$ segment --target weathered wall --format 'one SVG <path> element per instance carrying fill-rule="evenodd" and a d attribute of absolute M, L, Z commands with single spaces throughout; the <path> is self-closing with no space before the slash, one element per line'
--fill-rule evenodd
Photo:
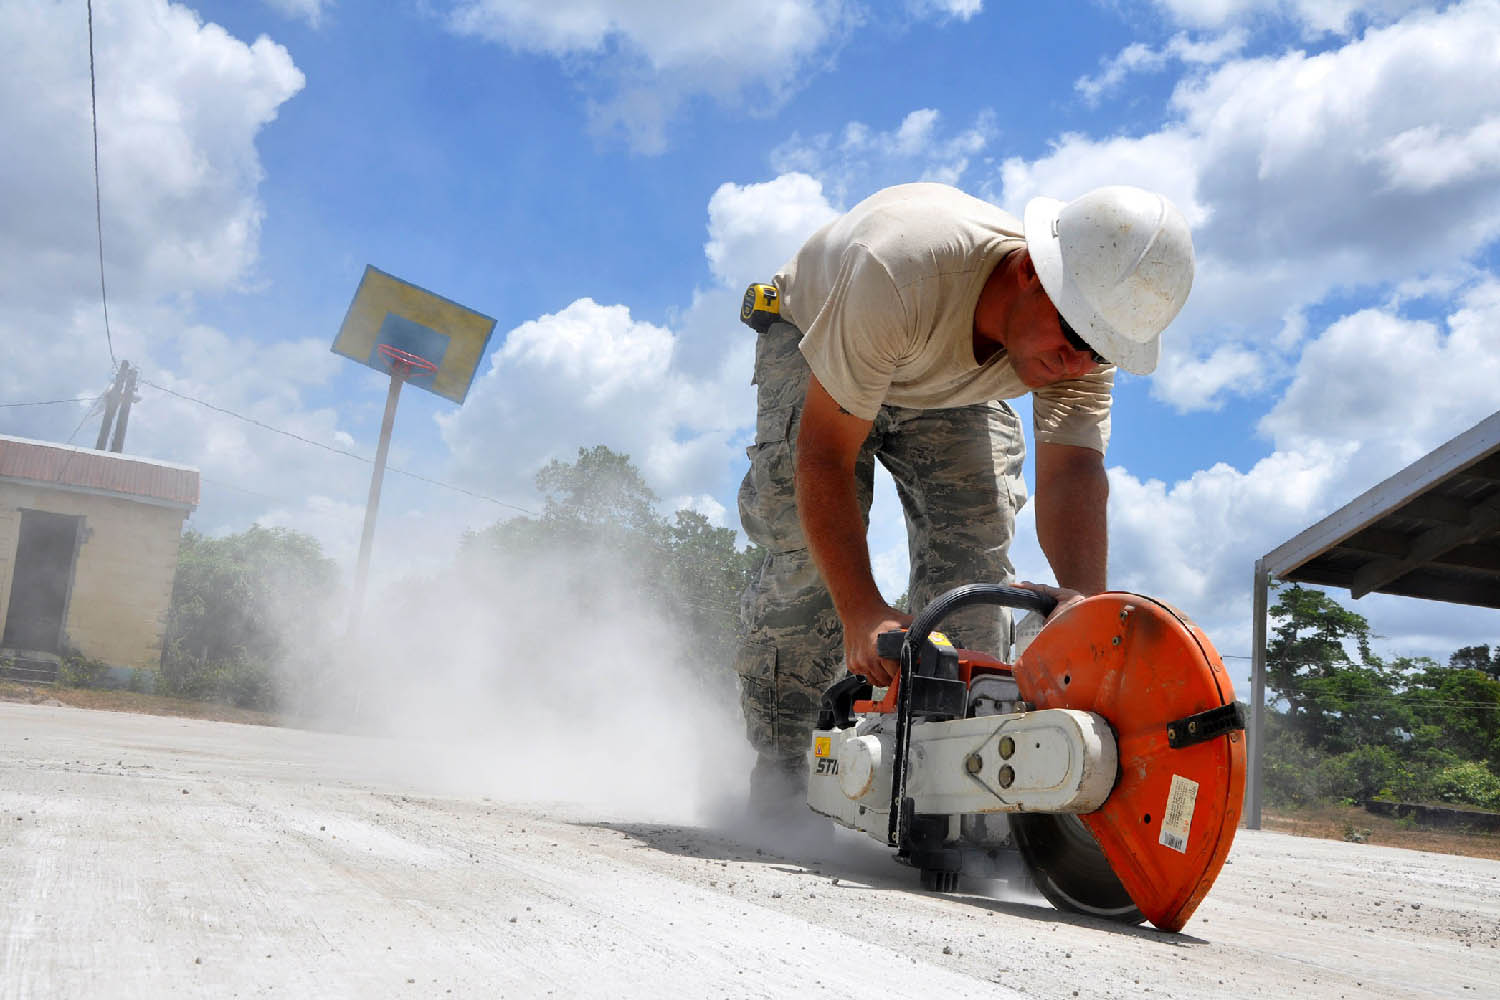
<path fill-rule="evenodd" d="M 64 625 L 64 642 L 85 655 L 113 666 L 158 669 L 167 614 L 169 608 L 183 521 L 187 510 L 132 501 L 116 497 L 52 489 L 15 482 L 0 482 L 0 632 L 8 606 L 22 507 L 85 518 Z"/>

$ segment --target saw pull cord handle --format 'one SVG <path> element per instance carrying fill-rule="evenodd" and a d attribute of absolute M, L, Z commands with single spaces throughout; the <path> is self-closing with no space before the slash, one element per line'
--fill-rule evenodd
<path fill-rule="evenodd" d="M 889 818 L 888 843 L 898 849 L 898 855 L 904 852 L 910 818 L 905 809 L 911 718 L 911 690 L 917 662 L 923 645 L 932 631 L 950 614 L 960 609 L 975 605 L 1001 606 L 1039 612 L 1044 618 L 1056 608 L 1057 600 L 1040 592 L 999 584 L 969 584 L 952 589 L 932 601 L 916 616 L 908 630 L 901 651 L 893 767 L 892 795 Z"/>

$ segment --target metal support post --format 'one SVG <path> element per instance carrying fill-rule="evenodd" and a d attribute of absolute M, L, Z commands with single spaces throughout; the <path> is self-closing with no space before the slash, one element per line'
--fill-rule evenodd
<path fill-rule="evenodd" d="M 1246 809 L 1248 829 L 1260 829 L 1263 797 L 1263 741 L 1265 706 L 1266 653 L 1269 575 L 1263 558 L 1256 561 L 1254 570 L 1253 593 L 1251 713 Z"/>
<path fill-rule="evenodd" d="M 383 480 L 399 394 L 407 372 L 398 366 L 393 368 L 365 514 L 362 537 L 351 598 L 348 633 L 352 637 L 357 633 L 365 590 L 367 574 Z"/>

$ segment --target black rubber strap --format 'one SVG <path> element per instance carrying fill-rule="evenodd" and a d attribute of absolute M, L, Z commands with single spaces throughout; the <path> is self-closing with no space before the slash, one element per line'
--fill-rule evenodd
<path fill-rule="evenodd" d="M 1206 742 L 1234 731 L 1243 731 L 1246 727 L 1246 719 L 1243 705 L 1237 701 L 1222 706 L 1176 720 L 1167 726 L 1168 745 L 1174 749 L 1180 749 Z"/>

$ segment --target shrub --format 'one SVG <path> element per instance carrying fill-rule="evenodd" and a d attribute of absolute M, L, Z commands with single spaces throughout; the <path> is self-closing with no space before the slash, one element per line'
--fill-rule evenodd
<path fill-rule="evenodd" d="M 1278 720 L 1273 716 L 1266 728 L 1266 743 L 1263 762 L 1266 802 L 1272 806 L 1283 807 L 1307 805 L 1317 800 L 1321 795 L 1315 771 L 1323 758 L 1318 751 L 1310 747 L 1302 737 L 1285 726 L 1275 724 Z"/>
<path fill-rule="evenodd" d="M 1431 783 L 1432 794 L 1440 801 L 1457 804 L 1471 805 L 1490 810 L 1500 809 L 1500 779 L 1481 762 L 1467 761 L 1444 768 L 1435 775 Z"/>
<path fill-rule="evenodd" d="M 1402 797 L 1415 780 L 1407 771 L 1404 759 L 1386 746 L 1362 746 L 1353 750 L 1321 760 L 1315 769 L 1316 783 L 1322 798 L 1332 798 L 1353 803 L 1362 803 L 1380 795 Z"/>
<path fill-rule="evenodd" d="M 85 688 L 95 688 L 103 686 L 109 670 L 108 665 L 101 661 L 87 657 L 80 653 L 73 652 L 64 657 L 58 670 L 58 682 L 68 687 Z"/>

